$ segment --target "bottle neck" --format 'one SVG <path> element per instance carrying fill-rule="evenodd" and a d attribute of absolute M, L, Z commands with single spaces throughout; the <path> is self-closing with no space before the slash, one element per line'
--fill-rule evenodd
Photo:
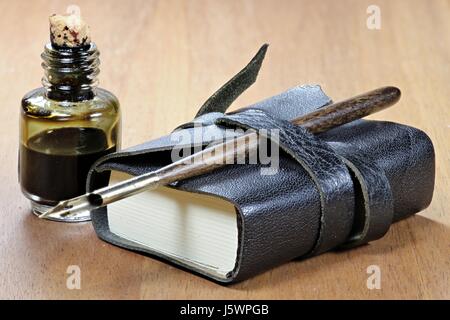
<path fill-rule="evenodd" d="M 63 48 L 55 47 L 48 43 L 45 47 L 41 56 L 43 60 L 42 65 L 44 72 L 44 76 L 42 79 L 42 84 L 46 89 L 48 97 L 53 100 L 74 102 L 92 99 L 95 95 L 93 90 L 98 84 L 97 77 L 99 73 L 99 52 L 95 44 L 91 43 L 85 47 L 73 48 Z"/>

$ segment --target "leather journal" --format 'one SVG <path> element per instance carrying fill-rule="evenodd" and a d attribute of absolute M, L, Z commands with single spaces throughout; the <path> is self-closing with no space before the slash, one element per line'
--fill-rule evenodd
<path fill-rule="evenodd" d="M 111 170 L 132 175 L 140 175 L 171 163 L 171 153 L 177 142 L 172 136 L 181 132 L 194 137 L 194 130 L 201 128 L 201 144 L 206 145 L 227 134 L 227 129 L 278 129 L 279 162 L 276 174 L 260 174 L 264 164 L 227 165 L 210 173 L 180 181 L 169 188 L 193 195 L 204 195 L 229 203 L 234 209 L 235 246 L 231 246 L 232 260 L 219 272 L 208 263 L 200 263 L 175 254 L 169 254 L 119 235 L 111 230 L 109 208 L 99 208 L 90 214 L 96 234 L 105 241 L 124 248 L 160 258 L 222 283 L 241 281 L 275 266 L 296 258 L 313 256 L 331 250 L 352 248 L 381 238 L 393 223 L 417 213 L 428 206 L 432 199 L 435 172 L 433 144 L 425 133 L 409 126 L 383 121 L 358 120 L 318 135 L 313 135 L 303 128 L 291 124 L 289 120 L 299 117 L 331 103 L 331 99 L 316 85 L 299 86 L 255 104 L 231 113 L 225 113 L 228 106 L 255 81 L 267 48 L 263 46 L 258 53 L 246 67 L 209 98 L 201 108 L 193 121 L 180 126 L 171 134 L 101 158 L 91 169 L 87 183 L 88 191 L 106 185 Z M 220 228 L 210 234 L 216 237 L 217 259 L 221 256 L 221 243 L 232 231 L 222 234 Z M 185 232 L 182 224 L 178 232 Z M 218 227 L 212 224 L 206 228 Z"/>

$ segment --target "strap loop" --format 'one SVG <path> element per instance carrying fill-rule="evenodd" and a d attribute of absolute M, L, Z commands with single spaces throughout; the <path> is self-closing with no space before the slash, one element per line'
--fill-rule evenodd
<path fill-rule="evenodd" d="M 354 155 L 350 156 L 347 155 L 344 161 L 353 173 L 358 183 L 361 194 L 358 200 L 363 204 L 359 206 L 356 204 L 355 221 L 353 229 L 348 241 L 340 248 L 345 249 L 354 247 L 379 239 L 385 235 L 389 229 L 394 215 L 393 198 L 389 181 L 384 172 L 374 164 L 366 161 Z"/>
<path fill-rule="evenodd" d="M 238 113 L 227 115 L 217 120 L 218 124 L 232 125 L 244 128 L 278 130 L 280 147 L 288 154 L 292 156 L 308 173 L 314 182 L 320 194 L 321 204 L 320 227 L 316 243 L 308 255 L 315 255 L 329 250 L 345 242 L 349 235 L 352 228 L 354 215 L 354 195 L 352 178 L 346 166 L 342 160 L 329 146 L 302 127 L 296 126 L 287 121 L 276 119 L 259 110 L 249 109 Z"/>

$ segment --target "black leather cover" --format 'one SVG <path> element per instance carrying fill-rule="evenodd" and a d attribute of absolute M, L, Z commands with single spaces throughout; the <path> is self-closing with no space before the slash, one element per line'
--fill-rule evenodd
<path fill-rule="evenodd" d="M 288 121 L 331 103 L 319 86 L 306 86 L 298 87 L 228 115 L 223 114 L 227 106 L 254 81 L 267 47 L 263 47 L 247 67 L 211 97 L 201 110 L 194 121 L 180 126 L 177 130 L 184 130 L 194 137 L 194 123 L 202 124 L 202 143 L 207 144 L 225 135 L 225 129 L 230 127 L 280 129 L 280 156 L 278 173 L 274 175 L 261 175 L 260 170 L 264 165 L 229 165 L 208 174 L 181 181 L 172 186 L 186 191 L 204 193 L 226 199 L 234 203 L 237 209 L 239 230 L 239 246 L 235 268 L 225 279 L 216 277 L 202 269 L 195 269 L 181 261 L 176 261 L 114 235 L 109 230 L 105 207 L 91 213 L 94 228 L 100 238 L 116 245 L 143 253 L 157 256 L 224 283 L 239 281 L 294 258 L 314 255 L 336 248 L 348 248 L 376 240 L 385 234 L 392 223 L 409 216 L 427 207 L 431 201 L 434 187 L 434 147 L 427 135 L 418 129 L 390 122 L 359 120 L 316 136 L 301 128 L 292 125 Z M 88 178 L 87 187 L 89 191 L 101 186 L 109 170 L 117 170 L 137 175 L 154 170 L 171 162 L 171 151 L 177 141 L 168 135 L 102 158 L 93 167 Z M 227 95 L 231 88 L 238 94 Z"/>

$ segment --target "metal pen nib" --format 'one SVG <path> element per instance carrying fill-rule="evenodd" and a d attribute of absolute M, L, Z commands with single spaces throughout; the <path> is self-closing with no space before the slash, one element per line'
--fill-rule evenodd
<path fill-rule="evenodd" d="M 63 201 L 59 203 L 54 207 L 39 216 L 41 218 L 50 217 L 55 214 L 61 217 L 65 217 L 71 215 L 72 212 L 78 212 L 88 210 L 92 210 L 96 208 L 96 207 L 89 199 L 92 194 L 87 194 L 68 200 Z"/>
<path fill-rule="evenodd" d="M 80 196 L 78 197 L 63 201 L 51 209 L 39 215 L 39 218 L 43 218 L 50 217 L 54 215 L 62 217 L 68 217 L 87 210 L 91 211 L 97 208 L 105 206 L 110 203 L 117 201 L 140 192 L 144 189 L 156 188 L 160 184 L 160 180 L 156 172 L 151 172 L 144 175 L 138 176 L 111 186 L 108 186 Z"/>
<path fill-rule="evenodd" d="M 258 147 L 258 135 L 255 130 L 233 139 L 206 148 L 202 151 L 172 163 L 160 169 L 126 180 L 114 185 L 105 187 L 75 198 L 61 202 L 55 207 L 39 216 L 41 219 L 52 215 L 59 215 L 65 217 L 87 210 L 92 210 L 152 188 L 173 183 L 177 181 L 203 174 L 231 163 L 236 163 L 233 159 L 241 158 L 256 151 Z M 401 94 L 399 89 L 394 87 L 383 87 L 341 102 L 324 107 L 302 117 L 292 120 L 293 124 L 301 126 L 313 133 L 319 133 L 366 116 L 386 108 L 396 103 L 399 99 Z"/>

